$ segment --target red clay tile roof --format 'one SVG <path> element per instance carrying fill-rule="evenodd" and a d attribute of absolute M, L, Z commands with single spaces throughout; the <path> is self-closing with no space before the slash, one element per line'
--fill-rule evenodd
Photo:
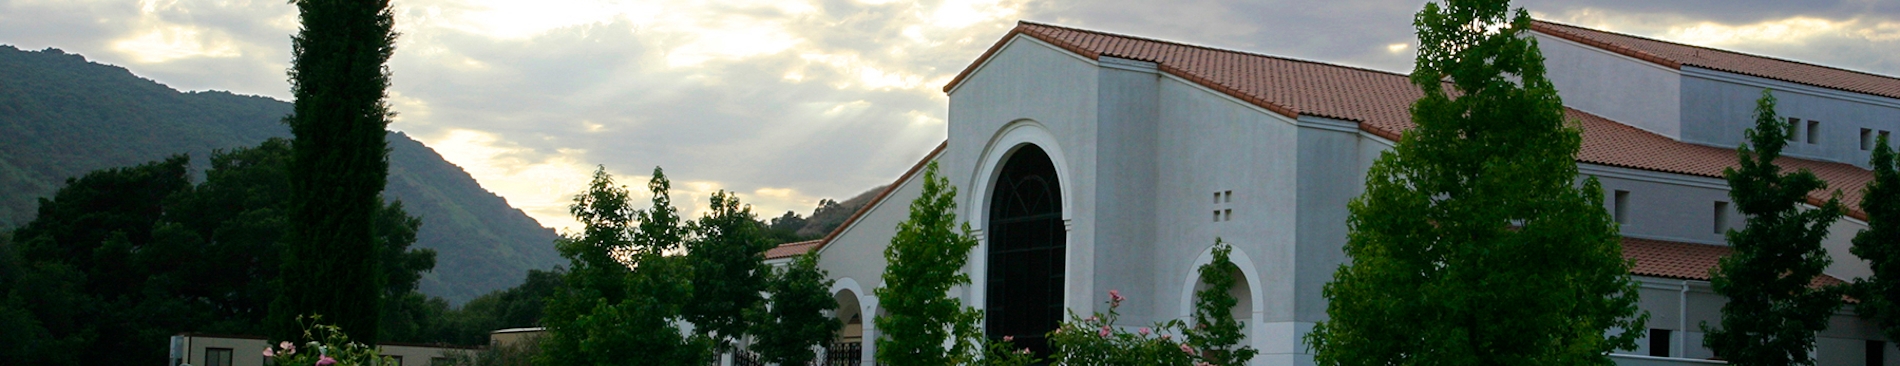
<path fill-rule="evenodd" d="M 1190 81 L 1291 118 L 1303 115 L 1358 121 L 1363 131 L 1391 140 L 1398 140 L 1401 133 L 1412 127 L 1409 106 L 1422 95 L 1406 75 L 1387 72 L 1206 47 L 1021 21 L 1019 25 L 943 88 L 950 91 L 1016 35 L 1028 36 L 1090 59 L 1106 56 L 1155 62 L 1159 71 Z M 1582 123 L 1584 143 L 1577 157 L 1580 162 L 1722 179 L 1722 169 L 1736 165 L 1736 150 L 1685 143 L 1570 108 L 1566 115 Z M 1777 160 L 1784 168 L 1806 168 L 1830 183 L 1830 188 L 1841 190 L 1850 216 L 1866 220 L 1858 208 L 1862 186 L 1871 179 L 1871 172 L 1846 164 L 1786 158 Z M 1819 191 L 1809 194 L 1810 201 L 1818 203 L 1831 196 L 1831 192 Z"/>
<path fill-rule="evenodd" d="M 801 255 L 806 253 L 822 244 L 824 240 L 811 240 L 805 241 L 786 243 L 781 244 L 768 250 L 764 256 L 767 260 L 785 258 Z"/>
<path fill-rule="evenodd" d="M 1626 237 L 1621 239 L 1623 244 L 1623 256 L 1635 262 L 1630 274 L 1634 275 L 1691 280 L 1710 280 L 1710 269 L 1715 268 L 1722 257 L 1732 252 L 1732 247 L 1631 238 Z M 1817 276 L 1811 283 L 1812 286 L 1824 286 L 1844 283 L 1844 281 L 1828 275 Z"/>
<path fill-rule="evenodd" d="M 1680 70 L 1682 65 L 1687 65 L 1826 88 L 1900 99 L 1900 78 L 1829 67 L 1769 57 L 1688 45 L 1544 21 L 1534 21 L 1532 27 L 1534 31 L 1581 43 Z"/>

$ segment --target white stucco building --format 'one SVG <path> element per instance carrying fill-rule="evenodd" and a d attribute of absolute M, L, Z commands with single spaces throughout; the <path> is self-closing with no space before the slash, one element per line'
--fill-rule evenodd
<path fill-rule="evenodd" d="M 1411 125 L 1407 109 L 1420 94 L 1401 74 L 1026 22 L 1007 34 L 944 88 L 949 97 L 948 141 L 923 155 L 922 161 L 826 239 L 777 248 L 774 258 L 814 250 L 835 280 L 848 342 L 862 339 L 866 366 L 878 333 L 868 316 L 880 311 L 872 290 L 881 284 L 884 248 L 920 190 L 923 164 L 932 160 L 959 190 L 959 214 L 981 239 L 966 268 L 974 283 L 950 294 L 988 311 L 988 332 L 1033 341 L 1067 315 L 1103 310 L 1107 290 L 1116 288 L 1131 299 L 1121 308 L 1125 326 L 1188 317 L 1197 266 L 1208 261 L 1216 237 L 1234 245 L 1233 259 L 1244 276 L 1239 309 L 1259 365 L 1312 365 L 1301 337 L 1326 316 L 1321 288 L 1345 261 L 1347 202 L 1362 193 L 1365 171 Z M 1772 88 L 1798 133 L 1781 165 L 1812 170 L 1842 192 L 1855 211 L 1834 225 L 1826 246 L 1836 261 L 1821 283 L 1869 276 L 1868 264 L 1847 252 L 1849 238 L 1867 224 L 1857 210 L 1871 139 L 1900 129 L 1900 79 L 1538 21 L 1534 28 L 1556 87 L 1585 132 L 1579 170 L 1600 180 L 1624 235 L 1625 255 L 1635 260 L 1644 310 L 1652 315 L 1641 348 L 1616 357 L 1623 365 L 1710 364 L 1698 323 L 1718 324 L 1721 299 L 1708 288 L 1708 271 L 1727 250 L 1720 232 L 1744 222 L 1728 201 L 1721 169 L 1733 165 L 1759 91 Z M 1900 352 L 1868 322 L 1843 309 L 1819 339 L 1817 354 L 1823 366 L 1900 364 Z"/>

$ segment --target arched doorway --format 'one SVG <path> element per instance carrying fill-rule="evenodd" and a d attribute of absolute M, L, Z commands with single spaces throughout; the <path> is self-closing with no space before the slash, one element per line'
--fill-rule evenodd
<path fill-rule="evenodd" d="M 858 366 L 862 363 L 863 353 L 864 323 L 868 320 L 863 315 L 857 295 L 851 289 L 844 289 L 833 295 L 838 304 L 833 313 L 836 320 L 842 325 L 837 335 L 837 339 L 826 345 L 826 353 L 822 364 L 826 366 Z"/>
<path fill-rule="evenodd" d="M 1055 166 L 1045 151 L 1034 145 L 1023 145 L 1008 157 L 1002 167 L 991 191 L 987 228 L 986 333 L 991 339 L 1013 336 L 1016 346 L 1029 348 L 1041 356 L 1050 352 L 1044 335 L 1057 327 L 1063 316 L 1063 296 L 1066 232 L 1061 215 L 1061 192 Z"/>

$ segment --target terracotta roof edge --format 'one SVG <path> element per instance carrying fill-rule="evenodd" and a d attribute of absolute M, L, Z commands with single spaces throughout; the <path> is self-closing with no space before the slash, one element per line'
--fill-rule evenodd
<path fill-rule="evenodd" d="M 891 193 L 900 188 L 903 183 L 919 172 L 947 148 L 947 139 L 926 155 L 916 164 L 871 200 L 861 207 L 831 232 L 821 239 L 817 246 L 807 252 L 820 251 L 827 247 L 829 243 L 859 220 L 871 210 L 887 198 Z"/>
<path fill-rule="evenodd" d="M 1695 49 L 1790 63 L 1827 69 L 1892 80 L 1900 80 L 1899 77 L 1808 62 L 1719 48 L 1700 46 L 1624 33 L 1596 29 L 1540 19 L 1534 19 L 1533 24 L 1533 29 L 1538 29 L 1540 24 L 1546 27 L 1553 26 L 1587 30 L 1602 33 L 1611 34 Z M 1881 95 L 1862 91 L 1848 90 L 1840 87 L 1817 85 L 1810 83 L 1789 80 L 1785 78 L 1759 75 L 1749 73 L 1693 63 L 1686 63 L 1661 57 L 1638 50 L 1630 49 L 1629 51 L 1648 55 L 1674 63 L 1673 68 L 1680 69 L 1682 65 L 1690 65 L 1715 70 L 1790 82 L 1799 84 L 1871 95 Z M 1558 31 L 1565 33 L 1571 33 L 1563 30 Z M 1621 46 L 1614 47 L 1625 48 Z"/>
<path fill-rule="evenodd" d="M 1675 69 L 1680 70 L 1683 65 L 1680 61 L 1674 60 L 1647 52 L 1608 42 L 1587 37 L 1563 28 L 1589 29 L 1587 28 L 1542 20 L 1534 20 L 1531 27 L 1532 31 L 1551 35 L 1563 39 L 1649 62 Z M 1621 35 L 1625 35 L 1620 33 L 1606 32 Z M 1603 32 L 1598 30 L 1590 29 L 1594 31 Z"/>
<path fill-rule="evenodd" d="M 1408 74 L 1356 66 L 1342 65 L 1334 63 L 1295 58 L 1284 56 L 1216 47 L 1147 37 L 1129 35 L 1105 31 L 1093 30 L 1024 20 L 1018 24 L 1039 26 L 1120 38 L 1130 39 L 1205 50 L 1209 51 L 1229 53 L 1276 59 L 1280 60 L 1356 70 L 1410 78 Z"/>

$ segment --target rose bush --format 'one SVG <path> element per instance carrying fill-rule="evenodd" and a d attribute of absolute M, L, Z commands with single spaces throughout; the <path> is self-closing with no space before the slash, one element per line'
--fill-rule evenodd
<path fill-rule="evenodd" d="M 1185 323 L 1179 320 L 1172 320 L 1155 324 L 1151 327 L 1141 327 L 1132 333 L 1115 324 L 1119 318 L 1118 308 L 1125 299 L 1117 290 L 1110 290 L 1109 310 L 1106 314 L 1096 313 L 1084 319 L 1071 311 L 1071 320 L 1062 324 L 1048 335 L 1054 350 L 1051 361 L 1065 365 L 1083 366 L 1090 365 L 1176 365 L 1185 366 L 1205 364 L 1200 351 L 1174 336 L 1184 331 Z"/>
<path fill-rule="evenodd" d="M 295 321 L 304 326 L 301 348 L 295 341 L 280 341 L 276 347 L 267 346 L 262 352 L 267 364 L 291 366 L 296 365 L 329 366 L 368 366 L 394 364 L 394 360 L 383 358 L 375 347 L 354 342 L 337 326 L 320 323 L 322 315 L 312 315 L 307 317 L 299 315 Z"/>

